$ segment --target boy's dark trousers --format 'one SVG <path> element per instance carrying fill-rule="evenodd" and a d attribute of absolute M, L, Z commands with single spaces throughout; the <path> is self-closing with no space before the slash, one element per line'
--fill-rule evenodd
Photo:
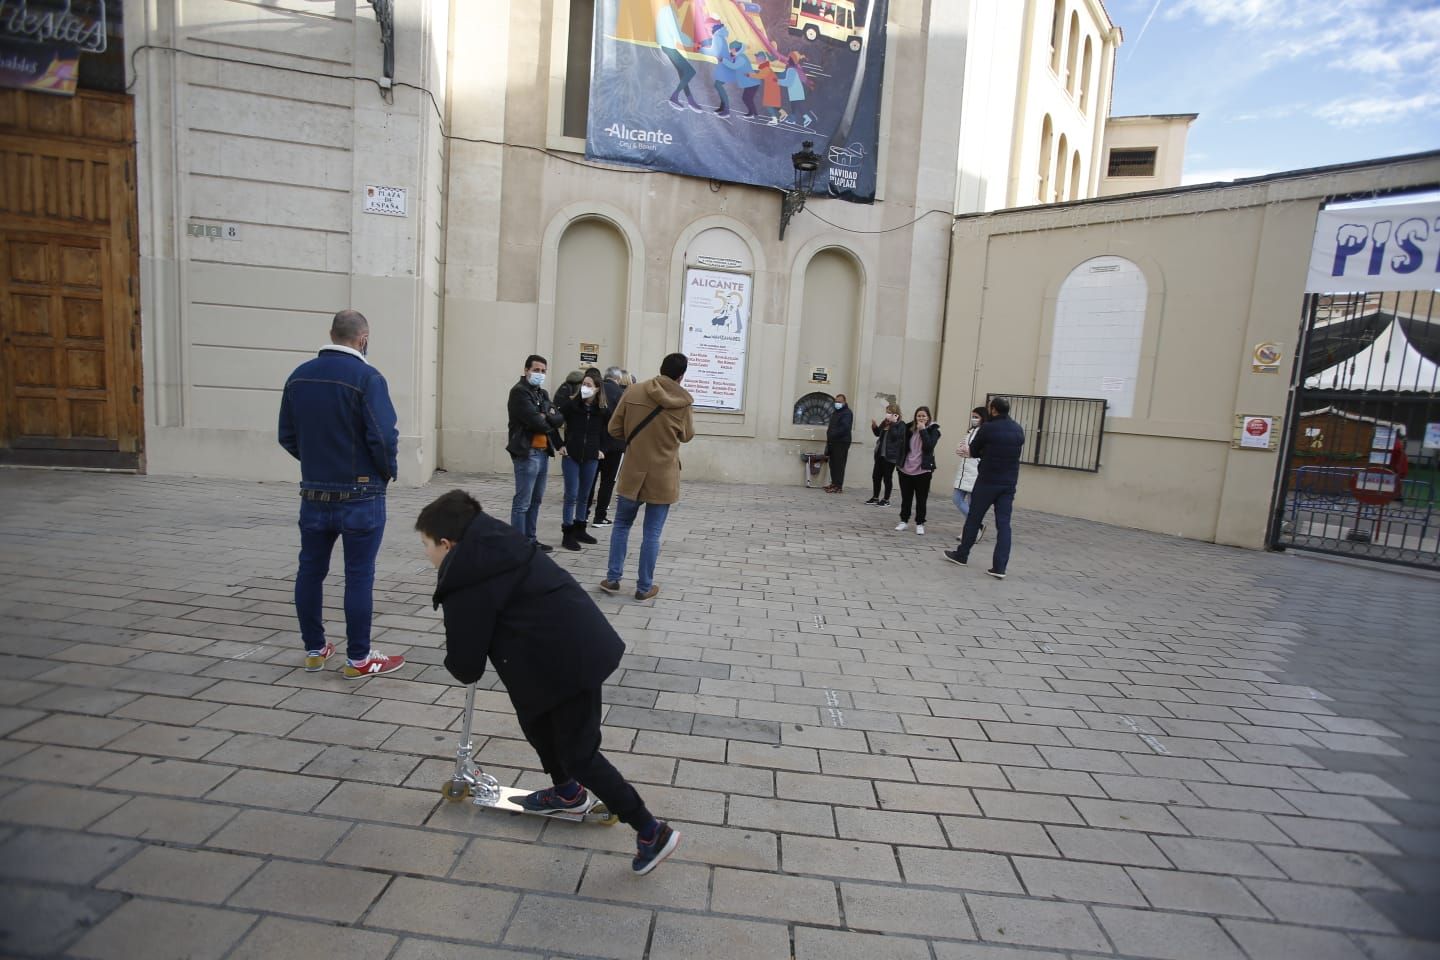
<path fill-rule="evenodd" d="M 600 751 L 601 737 L 601 690 L 596 688 L 581 693 L 536 716 L 518 719 L 523 733 L 538 755 L 543 768 L 557 787 L 573 778 L 592 793 L 622 821 L 638 830 L 650 823 L 650 815 L 639 795 Z"/>

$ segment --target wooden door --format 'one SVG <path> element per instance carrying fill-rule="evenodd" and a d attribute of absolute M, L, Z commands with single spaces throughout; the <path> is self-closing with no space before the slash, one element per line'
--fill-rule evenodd
<path fill-rule="evenodd" d="M 84 92 L 71 99 L 14 91 L 0 91 L 0 463 L 139 468 L 141 451 L 139 335 L 136 289 L 135 199 L 129 98 Z"/>

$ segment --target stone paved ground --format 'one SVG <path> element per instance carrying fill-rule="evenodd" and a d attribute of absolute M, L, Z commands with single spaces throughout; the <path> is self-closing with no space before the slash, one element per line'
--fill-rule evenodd
<path fill-rule="evenodd" d="M 419 505 L 459 477 L 394 494 L 378 589 L 378 645 L 409 654 L 413 668 L 357 683 L 302 672 L 290 603 L 296 498 L 290 485 L 3 471 L 0 497 L 0 954 L 86 957 L 643 958 L 1030 960 L 1111 955 L 1206 960 L 1393 960 L 1440 957 L 1440 743 L 1437 580 L 1413 573 L 1238 551 L 1022 512 L 1011 580 L 938 562 L 958 527 L 947 503 L 937 504 L 927 537 L 893 533 L 894 514 L 798 488 L 690 485 L 669 526 L 656 602 L 596 596 L 631 646 L 608 694 L 607 748 L 659 813 L 683 825 L 681 851 L 647 880 L 629 876 L 630 830 L 517 818 L 439 800 L 463 698 L 442 667 L 430 572 L 408 531 Z M 502 692 L 480 692 L 479 755 L 503 781 L 540 784 Z M 588 586 L 600 579 L 604 545 L 561 560 Z M 465 478 L 484 501 L 504 513 L 505 480 Z M 554 538 L 559 481 L 552 477 L 544 531 Z"/>

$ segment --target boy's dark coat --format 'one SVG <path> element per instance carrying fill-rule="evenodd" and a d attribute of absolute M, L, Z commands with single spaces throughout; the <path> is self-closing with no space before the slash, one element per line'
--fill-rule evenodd
<path fill-rule="evenodd" d="M 582 691 L 599 688 L 618 665 L 626 646 L 591 598 L 569 574 L 506 523 L 483 513 L 478 514 L 442 564 L 433 603 L 444 608 L 446 647 L 445 667 L 460 683 L 473 683 L 483 675 L 487 656 L 507 690 L 521 720 L 540 714 Z"/>

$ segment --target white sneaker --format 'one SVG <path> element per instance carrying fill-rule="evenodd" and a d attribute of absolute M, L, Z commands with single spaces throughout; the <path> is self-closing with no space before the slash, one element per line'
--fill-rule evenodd
<path fill-rule="evenodd" d="M 925 528 L 923 524 L 917 524 L 916 529 L 916 535 L 925 535 Z"/>
<path fill-rule="evenodd" d="M 897 531 L 905 531 L 908 526 L 907 522 L 903 521 L 899 522 L 894 529 Z"/>

